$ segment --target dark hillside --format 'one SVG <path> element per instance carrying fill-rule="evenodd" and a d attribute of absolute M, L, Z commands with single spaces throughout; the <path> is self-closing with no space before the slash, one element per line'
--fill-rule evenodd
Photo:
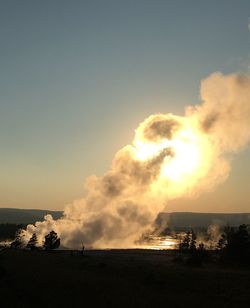
<path fill-rule="evenodd" d="M 4 208 L 0 208 L 0 224 L 29 224 L 43 219 L 46 214 L 50 214 L 56 219 L 62 216 L 62 212 L 60 211 L 41 210 L 29 209 L 22 209 Z"/>
<path fill-rule="evenodd" d="M 156 225 L 167 225 L 170 229 L 175 230 L 179 230 L 179 229 L 183 230 L 193 228 L 206 228 L 213 224 L 217 224 L 221 226 L 229 225 L 232 226 L 238 226 L 242 224 L 250 224 L 250 213 L 203 213 L 181 212 L 175 212 L 173 213 L 160 213 L 156 220 Z"/>

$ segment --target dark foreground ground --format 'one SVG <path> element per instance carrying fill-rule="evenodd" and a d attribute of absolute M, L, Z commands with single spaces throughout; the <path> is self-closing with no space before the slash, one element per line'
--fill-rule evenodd
<path fill-rule="evenodd" d="M 11 307 L 250 307 L 250 270 L 221 268 L 217 265 L 207 265 L 200 268 L 194 268 L 172 262 L 173 253 L 161 251 L 137 250 L 86 251 L 84 256 L 76 254 L 72 255 L 69 251 L 40 252 L 36 251 L 5 250 L 0 252 L 0 307 L 6 308 Z"/>

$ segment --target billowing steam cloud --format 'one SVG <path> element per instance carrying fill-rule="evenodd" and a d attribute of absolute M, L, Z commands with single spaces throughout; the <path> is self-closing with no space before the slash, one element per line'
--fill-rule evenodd
<path fill-rule="evenodd" d="M 102 177 L 90 176 L 86 182 L 86 197 L 67 206 L 61 219 L 55 220 L 48 214 L 43 221 L 29 226 L 23 232 L 26 242 L 32 234 L 36 232 L 40 244 L 47 233 L 53 229 L 58 233 L 64 247 L 80 247 L 81 243 L 87 246 L 99 248 L 108 247 L 131 247 L 140 234 L 149 228 L 160 211 L 164 210 L 168 200 L 185 196 L 196 196 L 204 191 L 211 190 L 216 185 L 226 179 L 230 170 L 230 160 L 232 155 L 242 150 L 250 138 L 250 77 L 238 74 L 224 75 L 216 72 L 201 82 L 201 96 L 203 103 L 196 106 L 188 107 L 184 117 L 176 116 L 172 114 L 160 114 L 152 115 L 141 123 L 136 130 L 133 143 L 122 148 L 114 157 L 111 169 Z"/>

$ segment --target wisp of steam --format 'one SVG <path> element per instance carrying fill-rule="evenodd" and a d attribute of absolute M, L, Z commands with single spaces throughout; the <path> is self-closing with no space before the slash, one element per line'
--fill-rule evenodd
<path fill-rule="evenodd" d="M 250 77 L 242 74 L 236 74 L 224 75 L 220 73 L 214 73 L 201 82 L 201 94 L 202 104 L 186 107 L 185 116 L 178 116 L 171 114 L 155 114 L 150 116 L 141 123 L 135 131 L 134 141 L 117 152 L 113 160 L 111 169 L 101 177 L 91 176 L 87 178 L 85 186 L 86 195 L 83 199 L 75 201 L 65 208 L 62 219 L 54 220 L 51 215 L 46 215 L 44 221 L 29 225 L 22 231 L 26 243 L 33 233 L 37 234 L 38 240 L 41 245 L 46 234 L 53 230 L 60 235 L 62 246 L 72 248 L 79 248 L 83 242 L 86 247 L 102 248 L 109 247 L 132 247 L 141 234 L 151 227 L 158 213 L 165 210 L 168 200 L 183 197 L 195 197 L 205 191 L 211 190 L 228 177 L 230 170 L 230 162 L 234 154 L 242 150 L 250 138 Z"/>

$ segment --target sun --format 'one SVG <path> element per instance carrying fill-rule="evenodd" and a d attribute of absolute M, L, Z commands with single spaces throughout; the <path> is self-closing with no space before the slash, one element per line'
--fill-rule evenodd
<path fill-rule="evenodd" d="M 191 130 L 183 130 L 178 133 L 174 139 L 170 141 L 170 147 L 173 152 L 173 156 L 169 158 L 165 159 L 161 169 L 161 177 L 170 179 L 172 181 L 176 181 L 176 182 L 180 181 L 184 178 L 193 174 L 199 166 L 201 158 L 201 150 L 199 145 L 198 138 Z"/>
<path fill-rule="evenodd" d="M 192 117 L 187 118 L 170 115 L 165 116 L 157 115 L 148 119 L 140 125 L 136 132 L 132 147 L 132 151 L 133 159 L 146 164 L 146 169 L 150 172 L 151 161 L 156 161 L 159 156 L 160 166 L 156 174 L 154 169 L 152 169 L 152 180 L 149 185 L 147 190 L 148 196 L 164 200 L 178 198 L 184 195 L 193 198 L 199 192 L 193 189 L 197 184 L 201 187 L 205 185 L 209 186 L 209 183 L 205 183 L 206 176 L 213 165 L 214 157 L 213 146 L 212 142 L 202 128 L 198 120 Z"/>
<path fill-rule="evenodd" d="M 145 142 L 145 140 L 136 139 L 134 142 L 135 154 L 136 159 L 143 161 L 149 160 L 158 155 L 163 149 L 167 149 L 171 150 L 172 155 L 166 156 L 163 162 L 161 167 L 160 178 L 167 179 L 175 182 L 182 181 L 186 177 L 192 175 L 198 167 L 201 161 L 201 150 L 198 135 L 190 128 L 183 128 L 175 134 L 175 136 L 170 140 L 164 138 L 159 142 Z"/>

